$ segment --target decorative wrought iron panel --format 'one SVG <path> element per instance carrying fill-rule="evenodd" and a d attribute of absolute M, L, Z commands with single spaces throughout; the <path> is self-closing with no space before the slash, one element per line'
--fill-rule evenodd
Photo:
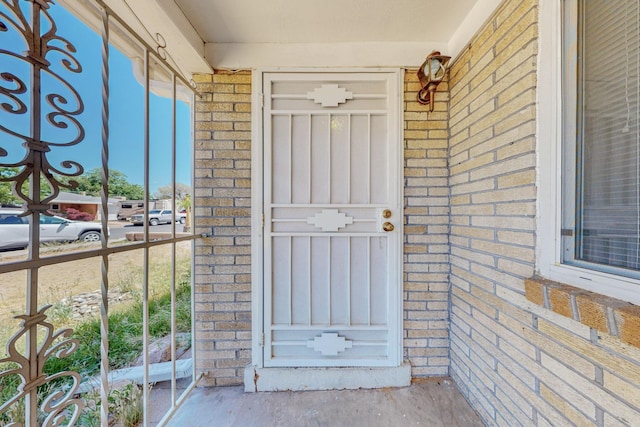
<path fill-rule="evenodd" d="M 64 35 L 50 11 L 56 6 L 52 0 L 0 0 L 0 164 L 0 183 L 10 183 L 14 194 L 23 206 L 18 217 L 27 218 L 29 233 L 28 252 L 25 259 L 0 265 L 0 273 L 24 272 L 25 303 L 24 312 L 15 316 L 15 332 L 6 343 L 6 357 L 0 358 L 0 384 L 9 378 L 18 379 L 19 384 L 14 395 L 0 402 L 0 424 L 7 420 L 9 411 L 22 412 L 21 420 L 9 419 L 8 426 L 75 425 L 83 409 L 83 400 L 78 397 L 82 376 L 75 371 L 46 372 L 45 363 L 53 358 L 70 357 L 80 345 L 71 328 L 56 329 L 49 315 L 50 306 L 41 304 L 40 276 L 45 267 L 93 257 L 100 260 L 101 278 L 100 325 L 101 329 L 100 414 L 102 426 L 108 424 L 109 324 L 109 257 L 115 253 L 142 250 L 145 273 L 142 284 L 144 299 L 144 382 L 149 383 L 148 332 L 149 250 L 161 242 L 150 242 L 148 225 L 144 227 L 144 242 L 122 248 L 108 246 L 107 199 L 109 192 L 109 81 L 110 23 L 117 23 L 119 35 L 134 41 L 144 54 L 145 138 L 145 202 L 148 202 L 150 64 L 155 63 L 170 79 L 165 91 L 173 106 L 172 116 L 171 179 L 175 212 L 176 99 L 186 91 L 192 104 L 191 83 L 166 62 L 171 60 L 164 50 L 165 42 L 161 36 L 151 37 L 156 46 L 150 45 L 149 38 L 137 35 L 100 0 L 94 0 L 89 7 L 95 7 L 96 23 L 101 30 L 100 52 L 102 57 L 101 78 L 101 146 L 100 241 L 83 252 L 44 257 L 41 251 L 41 218 L 50 216 L 51 204 L 63 189 L 72 190 L 78 186 L 77 178 L 86 173 L 77 148 L 86 143 L 87 130 L 82 119 L 86 105 L 76 85 L 84 70 L 70 35 Z M 178 237 L 174 225 L 171 237 L 163 242 L 172 245 L 169 261 L 172 267 L 172 302 L 175 306 L 176 242 L 193 240 L 193 235 Z M 175 391 L 175 347 L 173 343 L 173 389 L 171 410 L 175 409 L 178 400 Z M 144 426 L 148 423 L 148 387 L 144 387 Z M 171 338 L 175 342 L 175 309 L 174 305 Z"/>

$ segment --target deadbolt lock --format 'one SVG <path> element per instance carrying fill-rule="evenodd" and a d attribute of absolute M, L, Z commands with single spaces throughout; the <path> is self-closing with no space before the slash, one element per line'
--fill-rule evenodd
<path fill-rule="evenodd" d="M 390 218 L 392 216 L 392 212 L 388 209 L 384 209 L 382 212 L 382 217 L 386 219 Z"/>
<path fill-rule="evenodd" d="M 389 222 L 385 222 L 382 227 L 385 232 L 390 232 L 394 230 L 394 226 L 393 224 Z"/>

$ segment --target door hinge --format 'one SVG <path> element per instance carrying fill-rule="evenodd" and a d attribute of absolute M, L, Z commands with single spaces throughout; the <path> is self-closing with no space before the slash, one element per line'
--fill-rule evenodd
<path fill-rule="evenodd" d="M 259 95 L 260 99 L 260 107 L 263 108 L 264 108 L 264 94 L 262 93 Z"/>
<path fill-rule="evenodd" d="M 264 229 L 265 223 L 265 216 L 263 212 L 261 215 L 261 225 Z"/>
<path fill-rule="evenodd" d="M 264 347 L 265 339 L 265 334 L 263 333 L 261 333 L 259 344 L 262 347 Z"/>

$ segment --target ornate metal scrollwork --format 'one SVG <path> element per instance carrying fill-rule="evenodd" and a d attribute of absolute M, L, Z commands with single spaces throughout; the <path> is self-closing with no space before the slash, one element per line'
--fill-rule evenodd
<path fill-rule="evenodd" d="M 46 321 L 47 317 L 44 313 L 52 306 L 48 305 L 42 308 L 36 315 L 30 316 L 24 315 L 16 316 L 17 320 L 21 318 L 20 329 L 7 343 L 8 358 L 0 359 L 0 366 L 18 365 L 0 372 L 0 379 L 13 375 L 19 376 L 21 381 L 17 394 L 0 406 L 0 415 L 21 399 L 28 395 L 32 390 L 47 384 L 59 385 L 50 395 L 45 398 L 41 406 L 41 412 L 48 414 L 43 425 L 48 426 L 60 425 L 63 420 L 72 426 L 77 420 L 83 405 L 81 399 L 74 399 L 82 378 L 78 372 L 66 371 L 48 375 L 44 374 L 44 365 L 51 356 L 62 358 L 66 357 L 73 353 L 78 347 L 78 341 L 69 337 L 73 334 L 71 329 L 63 329 L 55 332 L 52 324 Z M 18 342 L 30 332 L 32 333 L 39 329 L 44 329 L 44 338 L 37 351 L 37 370 L 34 376 L 31 359 L 19 350 Z M 60 380 L 66 377 L 71 380 L 71 384 L 66 383 L 63 388 Z M 19 426 L 15 423 L 10 425 Z"/>
<path fill-rule="evenodd" d="M 0 10 L 0 33 L 14 33 L 19 35 L 27 49 L 23 54 L 0 48 L 0 58 L 5 57 L 7 65 L 13 63 L 16 69 L 28 65 L 28 77 L 14 71 L 0 72 L 0 112 L 16 116 L 30 114 L 30 125 L 27 131 L 17 124 L 21 121 L 0 121 L 0 132 L 5 135 L 0 145 L 0 160 L 21 149 L 15 145 L 21 144 L 25 152 L 22 160 L 10 162 L 0 162 L 0 167 L 17 172 L 0 176 L 0 181 L 12 183 L 17 196 L 25 202 L 26 214 L 33 212 L 47 213 L 48 204 L 57 197 L 61 188 L 76 188 L 76 180 L 64 180 L 63 177 L 72 178 L 80 175 L 85 171 L 80 163 L 70 160 L 61 162 L 59 167 L 54 166 L 47 156 L 53 147 L 71 147 L 84 141 L 85 131 L 77 117 L 84 111 L 84 104 L 78 92 L 52 65 L 57 64 L 62 65 L 62 71 L 76 74 L 82 72 L 82 67 L 75 57 L 76 49 L 68 40 L 57 33 L 58 29 L 49 12 L 53 0 L 31 0 L 22 2 L 18 0 L 0 0 L 4 8 Z M 25 191 L 25 184 L 29 183 L 38 189 L 43 182 L 51 191 L 42 197 L 39 191 Z M 58 142 L 48 136 L 68 129 L 72 129 Z M 31 3 L 31 13 L 27 16 L 21 3 Z M 56 84 L 42 85 L 44 78 Z M 53 93 L 47 92 L 52 88 L 62 89 Z M 45 116 L 46 121 L 40 119 Z"/>
<path fill-rule="evenodd" d="M 0 61 L 3 69 L 0 73 L 0 166 L 3 170 L 0 182 L 11 182 L 15 194 L 24 202 L 25 212 L 37 221 L 38 214 L 48 214 L 49 203 L 57 197 L 61 188 L 75 188 L 78 184 L 73 178 L 85 172 L 81 164 L 72 160 L 63 161 L 55 167 L 49 157 L 52 150 L 73 147 L 84 140 L 85 132 L 79 118 L 84 110 L 84 104 L 78 92 L 65 77 L 68 73 L 77 74 L 82 72 L 82 67 L 75 56 L 76 48 L 65 38 L 59 35 L 57 26 L 50 13 L 53 0 L 0 0 Z M 41 399 L 40 410 L 44 417 L 43 426 L 75 425 L 84 404 L 75 396 L 81 380 L 79 373 L 67 371 L 47 375 L 44 370 L 45 362 L 53 356 L 64 359 L 77 349 L 78 342 L 71 338 L 72 329 L 63 329 L 55 332 L 45 313 L 49 306 L 37 309 L 37 269 L 32 269 L 35 279 L 30 286 L 36 296 L 27 305 L 27 314 L 16 316 L 20 322 L 19 329 L 6 345 L 7 357 L 0 360 L 0 380 L 19 377 L 20 383 L 14 395 L 0 406 L 0 415 L 6 414 L 8 409 L 22 401 L 26 403 L 25 418 L 28 425 L 35 425 L 35 408 Z M 11 421 L 10 426 L 20 426 L 19 421 Z M 41 191 L 41 187 L 49 187 L 50 192 Z M 38 400 L 38 393 L 47 395 Z"/>

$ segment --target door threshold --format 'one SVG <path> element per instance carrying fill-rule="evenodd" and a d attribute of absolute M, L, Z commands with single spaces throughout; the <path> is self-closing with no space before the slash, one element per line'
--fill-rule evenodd
<path fill-rule="evenodd" d="M 250 365 L 245 368 L 244 378 L 245 392 L 282 391 L 340 390 L 347 389 L 369 389 L 389 387 L 402 387 L 409 386 L 411 381 L 411 365 L 405 361 L 401 366 L 395 367 L 338 367 L 298 368 L 261 368 Z"/>

